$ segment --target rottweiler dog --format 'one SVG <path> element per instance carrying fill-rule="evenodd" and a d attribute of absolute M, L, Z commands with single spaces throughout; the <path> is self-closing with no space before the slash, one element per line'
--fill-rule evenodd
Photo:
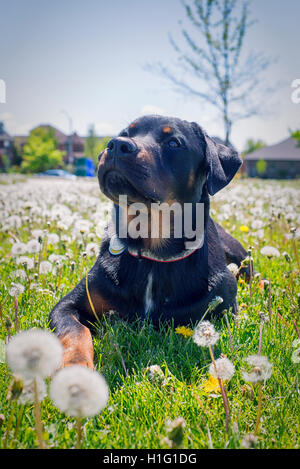
<path fill-rule="evenodd" d="M 217 306 L 213 314 L 217 315 L 235 303 L 237 289 L 236 278 L 226 266 L 232 262 L 240 266 L 247 253 L 240 243 L 223 230 L 209 215 L 210 197 L 228 184 L 239 169 L 241 161 L 236 151 L 212 140 L 198 124 L 174 118 L 154 115 L 138 118 L 108 143 L 107 148 L 99 155 L 98 178 L 101 191 L 114 202 L 114 215 L 103 236 L 97 261 L 86 277 L 53 308 L 50 317 L 50 324 L 62 342 L 64 349 L 64 366 L 78 364 L 93 368 L 93 347 L 90 325 L 105 312 L 113 310 L 126 319 L 147 318 L 156 326 L 162 321 L 173 321 L 175 325 L 195 323 L 201 319 L 214 297 L 219 296 L 223 298 L 223 303 Z M 186 236 L 176 237 L 174 233 L 174 217 L 170 216 L 171 224 L 170 234 L 167 238 L 162 235 L 164 222 L 159 209 L 161 203 L 171 207 L 174 202 L 183 207 L 189 203 L 192 223 L 195 227 L 196 206 L 200 204 L 203 210 L 203 226 L 201 243 L 193 248 L 186 248 Z M 128 205 L 138 203 L 145 207 L 156 206 L 149 216 L 149 225 L 156 226 L 156 236 L 131 236 L 128 229 L 126 237 L 120 235 L 120 230 L 133 219 L 126 207 L 119 203 L 120 195 L 126 196 Z"/>

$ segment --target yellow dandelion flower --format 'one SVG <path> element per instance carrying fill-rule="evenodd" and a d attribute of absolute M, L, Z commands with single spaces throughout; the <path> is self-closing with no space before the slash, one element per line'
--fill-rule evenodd
<path fill-rule="evenodd" d="M 240 227 L 240 231 L 242 232 L 246 232 L 244 233 L 249 232 L 249 227 L 248 226 L 243 225 L 241 226 Z"/>
<path fill-rule="evenodd" d="M 218 379 L 213 377 L 214 376 L 210 375 L 208 380 L 204 381 L 201 386 L 203 391 L 206 393 L 217 392 L 217 393 L 221 392 Z"/>
<path fill-rule="evenodd" d="M 191 329 L 184 326 L 180 326 L 181 327 L 177 327 L 175 330 L 176 333 L 179 334 L 183 335 L 185 338 L 193 336 L 194 333 Z"/>

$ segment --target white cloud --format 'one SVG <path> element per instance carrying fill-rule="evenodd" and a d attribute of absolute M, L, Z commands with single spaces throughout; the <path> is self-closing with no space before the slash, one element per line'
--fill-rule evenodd
<path fill-rule="evenodd" d="M 159 107 L 154 105 L 148 104 L 149 105 L 144 105 L 141 110 L 141 115 L 153 114 L 157 114 L 162 115 L 164 114 L 164 110 L 163 109 Z"/>

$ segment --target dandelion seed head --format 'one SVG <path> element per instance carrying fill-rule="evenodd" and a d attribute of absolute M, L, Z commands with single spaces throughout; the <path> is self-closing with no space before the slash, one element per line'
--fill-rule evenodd
<path fill-rule="evenodd" d="M 35 239 L 31 239 L 26 245 L 26 252 L 33 253 L 38 253 L 41 249 L 41 245 L 38 240 Z"/>
<path fill-rule="evenodd" d="M 45 274 L 49 273 L 53 270 L 53 266 L 51 262 L 47 261 L 42 261 L 39 266 L 39 271 L 41 274 Z"/>
<path fill-rule="evenodd" d="M 292 354 L 292 359 L 293 363 L 300 363 L 300 348 L 298 348 L 294 350 Z"/>
<path fill-rule="evenodd" d="M 87 417 L 96 415 L 106 406 L 109 396 L 109 390 L 106 382 L 103 376 L 96 372 L 82 366 L 76 365 L 59 370 L 53 377 L 50 388 L 50 395 L 54 403 L 61 411 L 66 413 L 71 416 L 78 417 Z"/>
<path fill-rule="evenodd" d="M 11 250 L 11 255 L 14 256 L 18 256 L 24 254 L 25 254 L 26 250 L 26 245 L 24 243 L 20 242 L 17 242 L 13 244 Z"/>
<path fill-rule="evenodd" d="M 216 360 L 215 361 L 215 367 L 213 363 L 210 365 L 209 372 L 214 378 L 219 378 L 223 380 L 230 381 L 233 376 L 235 372 L 235 368 L 231 361 L 228 359 L 224 357 L 225 358 L 220 358 Z"/>
<path fill-rule="evenodd" d="M 193 337 L 193 341 L 199 346 L 206 347 L 212 346 L 212 345 L 216 344 L 219 338 L 219 334 L 215 329 L 213 325 L 208 321 L 204 321 L 200 323 L 199 323 L 197 327 L 195 329 Z"/>
<path fill-rule="evenodd" d="M 19 333 L 12 337 L 6 347 L 6 359 L 7 363 L 13 372 L 22 376 L 26 379 L 32 379 L 51 375 L 60 365 L 62 358 L 62 345 L 55 335 L 45 330 L 37 329 L 30 329 Z"/>
<path fill-rule="evenodd" d="M 34 395 L 34 380 L 25 380 L 24 383 L 23 388 L 21 393 L 17 399 L 18 403 L 23 405 L 28 404 L 34 403 L 35 398 Z M 40 378 L 36 378 L 37 390 L 38 400 L 41 401 L 45 398 L 47 394 L 46 387 L 44 380 Z"/>
<path fill-rule="evenodd" d="M 239 270 L 238 266 L 235 263 L 231 263 L 227 265 L 227 268 L 234 274 L 232 275 L 237 275 L 237 274 Z"/>
<path fill-rule="evenodd" d="M 255 383 L 262 381 L 265 381 L 271 377 L 272 373 L 272 365 L 269 361 L 267 357 L 258 355 L 253 355 L 248 357 L 247 357 L 246 361 L 249 366 L 252 367 L 250 371 L 246 371 L 242 372 L 243 379 L 248 382 Z"/>
<path fill-rule="evenodd" d="M 13 297 L 17 297 L 23 293 L 25 289 L 25 287 L 21 284 L 12 282 L 9 291 L 9 295 Z"/>
<path fill-rule="evenodd" d="M 278 249 L 274 247 L 270 246 L 264 246 L 260 251 L 261 254 L 267 256 L 268 258 L 275 257 L 280 257 L 280 253 Z"/>
<path fill-rule="evenodd" d="M 258 439 L 255 435 L 251 434 L 246 434 L 241 443 L 241 446 L 246 449 L 248 449 L 255 448 L 257 444 L 258 440 Z"/>
<path fill-rule="evenodd" d="M 156 364 L 157 365 L 152 365 L 147 368 L 149 375 L 149 380 L 153 383 L 160 385 L 166 384 L 165 383 L 165 376 L 163 371 L 160 366 Z"/>
<path fill-rule="evenodd" d="M 34 268 L 34 261 L 33 259 L 26 256 L 20 256 L 16 261 L 17 265 L 22 265 L 26 267 L 26 268 L 30 270 Z"/>

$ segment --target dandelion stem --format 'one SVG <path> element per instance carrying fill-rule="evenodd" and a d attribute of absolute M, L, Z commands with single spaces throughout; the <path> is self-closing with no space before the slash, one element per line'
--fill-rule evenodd
<path fill-rule="evenodd" d="M 253 267 L 252 254 L 252 250 L 251 247 L 248 251 L 249 263 L 250 279 L 249 284 L 249 288 L 250 300 L 252 297 L 252 289 L 253 271 Z"/>
<path fill-rule="evenodd" d="M 255 429 L 254 433 L 255 437 L 258 433 L 260 424 L 261 415 L 262 411 L 262 385 L 260 381 L 258 384 L 258 403 L 257 416 Z"/>
<path fill-rule="evenodd" d="M 269 288 L 268 291 L 269 289 L 268 296 L 268 308 L 269 318 L 270 320 L 272 315 L 271 302 L 271 281 L 269 278 L 268 283 Z"/>
<path fill-rule="evenodd" d="M 38 391 L 37 382 L 35 378 L 34 380 L 34 406 L 35 424 L 39 445 L 39 449 L 44 449 L 43 431 L 42 427 L 41 414 L 40 403 L 38 395 Z"/>
<path fill-rule="evenodd" d="M 76 449 L 80 449 L 82 444 L 82 433 L 83 435 L 82 428 L 82 419 L 79 417 L 77 417 L 76 420 L 77 436 Z"/>
<path fill-rule="evenodd" d="M 296 320 L 293 320 L 293 324 L 297 334 L 300 339 L 300 333 L 295 321 Z"/>
<path fill-rule="evenodd" d="M 227 311 L 225 310 L 224 314 L 226 322 L 229 335 L 230 346 L 233 353 L 234 350 L 233 347 L 233 342 L 231 333 L 230 326 L 228 318 Z"/>
<path fill-rule="evenodd" d="M 14 432 L 14 440 L 16 441 L 19 429 L 21 425 L 24 413 L 25 405 L 21 405 L 18 415 L 17 420 L 16 426 Z"/>
<path fill-rule="evenodd" d="M 228 433 L 229 427 L 229 413 L 230 415 L 229 405 L 225 388 L 221 379 L 218 377 L 217 368 L 212 348 L 213 347 L 209 346 L 209 350 L 212 361 L 217 377 L 220 388 L 224 406 L 225 410 L 226 420 L 225 430 L 227 434 Z"/>
<path fill-rule="evenodd" d="M 263 323 L 264 323 L 262 315 L 260 321 L 260 325 L 259 342 L 258 351 L 257 355 L 260 355 L 261 354 L 262 342 Z"/>
<path fill-rule="evenodd" d="M 15 324 L 16 332 L 19 332 L 19 328 L 18 313 L 18 299 L 19 298 L 15 297 Z"/>
<path fill-rule="evenodd" d="M 16 401 L 13 401 L 12 406 L 11 412 L 9 418 L 7 425 L 6 431 L 3 444 L 3 448 L 5 449 L 7 448 L 7 444 L 10 431 L 14 414 L 15 414 Z"/>

